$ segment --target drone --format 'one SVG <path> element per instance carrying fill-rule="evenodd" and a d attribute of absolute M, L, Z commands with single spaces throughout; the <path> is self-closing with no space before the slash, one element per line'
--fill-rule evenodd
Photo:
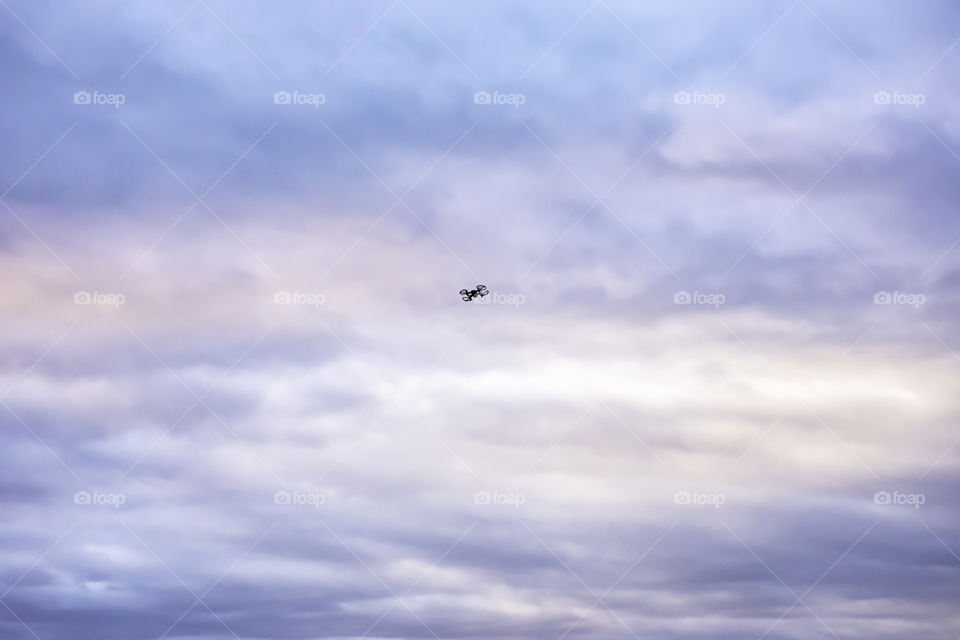
<path fill-rule="evenodd" d="M 474 290 L 463 289 L 459 292 L 463 301 L 468 302 L 476 298 L 485 296 L 489 294 L 486 286 L 478 284 Z"/>

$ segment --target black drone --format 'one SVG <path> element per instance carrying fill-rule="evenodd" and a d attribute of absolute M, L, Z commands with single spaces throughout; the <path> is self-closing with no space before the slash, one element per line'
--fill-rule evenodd
<path fill-rule="evenodd" d="M 476 298 L 485 296 L 489 294 L 486 286 L 478 284 L 475 290 L 470 290 L 464 289 L 459 292 L 463 301 L 470 301 Z"/>

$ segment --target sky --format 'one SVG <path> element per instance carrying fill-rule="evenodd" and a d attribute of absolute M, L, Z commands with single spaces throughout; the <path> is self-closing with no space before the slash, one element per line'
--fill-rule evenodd
<path fill-rule="evenodd" d="M 363 0 L 359 2 L 183 0 L 161 2 L 0 0 L 0 318 L 0 637 L 12 640 L 631 639 L 956 638 L 960 621 L 960 375 L 960 89 L 960 10 L 951 2 L 785 0 L 708 2 Z M 480 284 L 490 295 L 464 303 L 457 291 Z"/>

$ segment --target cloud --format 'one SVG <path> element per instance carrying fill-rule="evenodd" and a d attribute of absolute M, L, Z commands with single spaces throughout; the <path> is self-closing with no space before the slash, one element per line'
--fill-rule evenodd
<path fill-rule="evenodd" d="M 806 637 L 935 638 L 956 627 L 958 521 L 951 507 L 960 474 L 955 458 L 956 386 L 956 133 L 950 67 L 959 14 L 946 2 L 909 12 L 891 3 L 787 3 L 739 9 L 704 3 L 640 7 L 630 3 L 379 3 L 352 7 L 293 2 L 281 10 L 209 1 L 150 7 L 10 2 L 1 51 L 9 97 L 0 107 L 0 239 L 3 327 L 0 337 L 0 635 L 6 638 L 279 638 Z M 480 283 L 492 292 L 482 303 L 463 304 L 455 292 Z"/>

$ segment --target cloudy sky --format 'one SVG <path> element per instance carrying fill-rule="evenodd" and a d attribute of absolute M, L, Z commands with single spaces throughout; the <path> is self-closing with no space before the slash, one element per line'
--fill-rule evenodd
<path fill-rule="evenodd" d="M 0 287 L 0 637 L 12 640 L 628 639 L 957 638 L 960 621 L 960 375 L 960 89 L 960 11 L 953 2 L 783 0 L 722 2 L 486 1 L 0 0 Z M 456 292 L 483 283 L 492 294 L 468 305 Z"/>

